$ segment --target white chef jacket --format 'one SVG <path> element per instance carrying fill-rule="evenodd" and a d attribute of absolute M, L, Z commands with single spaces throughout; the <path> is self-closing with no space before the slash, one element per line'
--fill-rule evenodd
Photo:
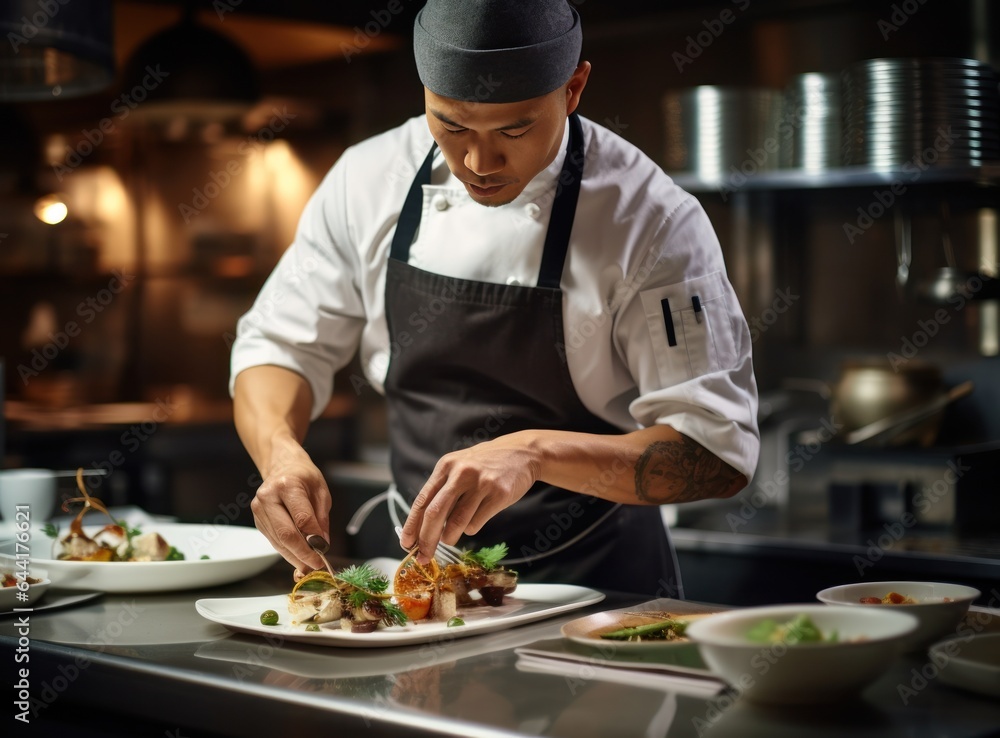
<path fill-rule="evenodd" d="M 727 275 L 718 239 L 699 202 L 681 189 L 641 151 L 606 128 L 582 118 L 585 143 L 585 170 L 562 280 L 565 353 L 576 393 L 591 413 L 626 431 L 665 423 L 693 439 L 751 478 L 758 460 L 757 397 L 748 326 Z M 303 210 L 295 239 L 263 287 L 252 308 L 240 319 L 232 352 L 230 390 L 238 373 L 255 365 L 276 365 L 300 373 L 312 387 L 314 418 L 326 407 L 333 389 L 332 376 L 359 352 L 364 378 L 351 378 L 356 391 L 368 384 L 381 393 L 391 355 L 406 348 L 389 337 L 384 304 L 386 268 L 392 237 L 407 192 L 433 141 L 424 116 L 346 149 Z M 438 151 L 430 185 L 425 185 L 421 224 L 410 254 L 410 264 L 423 270 L 463 279 L 535 286 L 557 180 L 564 162 L 568 125 L 559 156 L 508 205 L 487 208 L 472 200 Z M 434 318 L 454 296 L 442 295 L 408 320 L 410 333 L 434 329 Z M 663 299 L 668 301 L 676 344 L 669 345 Z"/>

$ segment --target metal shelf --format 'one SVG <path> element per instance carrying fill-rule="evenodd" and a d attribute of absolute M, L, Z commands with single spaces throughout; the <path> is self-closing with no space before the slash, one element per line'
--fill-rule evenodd
<path fill-rule="evenodd" d="M 912 163 L 890 168 L 844 167 L 816 172 L 788 169 L 767 171 L 747 176 L 741 174 L 719 179 L 708 179 L 692 173 L 668 173 L 679 186 L 692 193 L 715 192 L 722 194 L 732 194 L 745 191 L 838 188 L 899 185 L 905 187 L 922 184 L 943 183 L 968 183 L 986 186 L 1000 184 L 1000 162 L 992 162 L 976 167 L 929 167 L 922 170 Z"/>

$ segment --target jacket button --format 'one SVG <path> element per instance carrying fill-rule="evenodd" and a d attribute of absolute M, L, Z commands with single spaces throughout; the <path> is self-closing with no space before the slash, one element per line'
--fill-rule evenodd
<path fill-rule="evenodd" d="M 526 215 L 533 219 L 537 219 L 541 212 L 541 207 L 534 203 L 530 203 L 525 206 Z"/>
<path fill-rule="evenodd" d="M 435 209 L 439 211 L 444 211 L 449 207 L 449 203 L 447 199 L 444 195 L 435 195 L 432 200 L 432 204 Z"/>

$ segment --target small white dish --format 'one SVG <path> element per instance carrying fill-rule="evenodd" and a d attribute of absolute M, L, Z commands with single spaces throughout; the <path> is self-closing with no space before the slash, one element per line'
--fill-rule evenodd
<path fill-rule="evenodd" d="M 1000 697 L 1000 633 L 993 633 L 951 638 L 934 644 L 929 651 L 931 662 L 938 667 L 940 677 L 945 683 L 991 697 Z"/>
<path fill-rule="evenodd" d="M 900 653 L 901 641 L 918 627 L 916 618 L 895 608 L 862 608 L 816 604 L 790 604 L 741 609 L 717 614 L 691 623 L 685 634 L 697 644 L 706 664 L 749 701 L 774 704 L 815 704 L 833 702 L 854 697 L 884 673 Z M 837 642 L 814 642 L 791 645 L 755 643 L 747 637 L 750 629 L 765 620 L 785 623 L 800 615 L 807 615 L 824 635 L 837 634 Z"/>
<path fill-rule="evenodd" d="M 0 613 L 10 612 L 17 608 L 31 607 L 39 601 L 51 584 L 50 579 L 36 576 L 30 577 L 39 581 L 28 584 L 27 589 L 23 591 L 24 598 L 19 598 L 18 593 L 22 591 L 16 586 L 0 587 Z M 17 570 L 4 568 L 2 574 L 13 573 Z"/>
<path fill-rule="evenodd" d="M 816 594 L 818 600 L 827 604 L 861 607 L 899 609 L 915 616 L 918 621 L 918 629 L 904 641 L 904 650 L 922 650 L 931 643 L 953 634 L 968 611 L 970 606 L 981 594 L 979 590 L 968 586 L 948 583 L 905 581 L 880 581 L 841 585 L 822 590 Z M 915 599 L 917 604 L 882 605 L 862 603 L 862 598 L 882 598 L 892 592 Z"/>

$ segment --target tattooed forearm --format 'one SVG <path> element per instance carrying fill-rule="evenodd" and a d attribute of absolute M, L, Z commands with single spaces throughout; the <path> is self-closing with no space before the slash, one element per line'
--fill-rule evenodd
<path fill-rule="evenodd" d="M 635 464 L 635 486 L 637 498 L 645 502 L 659 504 L 681 502 L 727 496 L 733 494 L 735 482 L 742 475 L 699 444 L 682 435 L 677 441 L 657 441 L 649 445 Z"/>

